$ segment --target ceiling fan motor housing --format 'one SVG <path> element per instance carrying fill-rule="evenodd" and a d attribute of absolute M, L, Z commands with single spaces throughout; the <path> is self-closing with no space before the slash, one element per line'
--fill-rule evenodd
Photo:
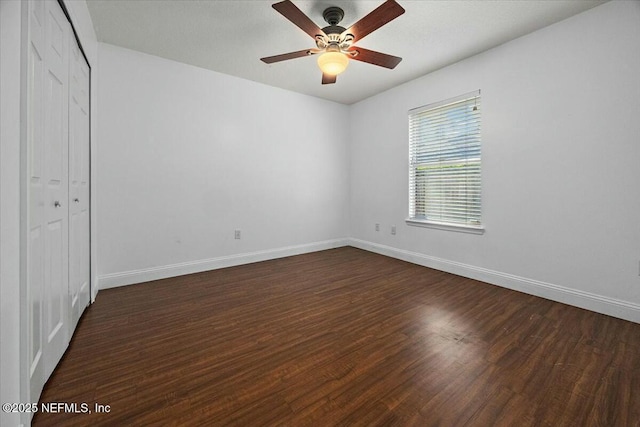
<path fill-rule="evenodd" d="M 338 7 L 329 7 L 323 11 L 323 17 L 329 25 L 321 29 L 327 37 L 316 37 L 316 43 L 318 48 L 325 49 L 335 51 L 339 51 L 348 48 L 353 37 L 350 35 L 343 35 L 347 29 L 337 24 L 344 18 L 344 11 Z"/>
<path fill-rule="evenodd" d="M 330 7 L 324 10 L 323 15 L 324 20 L 330 25 L 323 28 L 323 32 L 328 36 L 335 34 L 339 35 L 343 33 L 346 29 L 338 25 L 344 17 L 344 12 L 341 8 L 337 7 Z"/>
<path fill-rule="evenodd" d="M 342 20 L 344 16 L 344 12 L 341 8 L 337 7 L 330 7 L 325 9 L 323 13 L 323 17 L 326 22 L 331 26 L 335 26 Z"/>
<path fill-rule="evenodd" d="M 322 28 L 322 31 L 328 36 L 334 35 L 334 34 L 339 36 L 340 35 L 346 30 L 345 28 L 337 25 L 331 25 L 326 27 Z"/>

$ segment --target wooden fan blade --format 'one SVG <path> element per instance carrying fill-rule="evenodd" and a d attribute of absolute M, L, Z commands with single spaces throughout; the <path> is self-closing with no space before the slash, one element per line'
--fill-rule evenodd
<path fill-rule="evenodd" d="M 289 0 L 286 0 L 281 2 L 273 4 L 272 7 L 314 39 L 316 35 L 326 35 L 317 25 L 298 8 Z"/>
<path fill-rule="evenodd" d="M 267 57 L 261 58 L 261 62 L 262 61 L 266 63 L 269 64 L 286 60 L 298 58 L 307 56 L 315 54 L 309 49 L 308 49 L 283 54 Z"/>
<path fill-rule="evenodd" d="M 323 73 L 322 78 L 322 84 L 331 84 L 336 83 L 337 76 L 335 75 L 329 75 L 325 73 Z"/>
<path fill-rule="evenodd" d="M 354 43 L 379 28 L 401 15 L 405 12 L 405 9 L 394 0 L 387 0 L 387 1 L 347 29 L 342 35 L 351 34 L 354 36 Z"/>
<path fill-rule="evenodd" d="M 349 49 L 349 53 L 350 52 L 358 51 L 358 54 L 354 56 L 349 56 L 350 59 L 366 62 L 372 64 L 390 69 L 395 68 L 402 60 L 402 58 L 378 52 L 366 49 L 359 47 L 353 47 Z"/>

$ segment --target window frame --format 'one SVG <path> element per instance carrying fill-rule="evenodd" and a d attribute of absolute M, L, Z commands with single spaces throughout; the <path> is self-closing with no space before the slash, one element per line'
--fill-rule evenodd
<path fill-rule="evenodd" d="M 409 205 L 408 216 L 405 221 L 408 225 L 432 228 L 443 230 L 479 234 L 483 234 L 485 230 L 482 214 L 482 157 L 481 118 L 480 113 L 474 113 L 474 117 L 478 119 L 477 130 L 473 134 L 477 139 L 477 149 L 478 153 L 474 158 L 452 159 L 453 155 L 436 161 L 432 160 L 428 161 L 423 160 L 418 163 L 416 151 L 420 148 L 415 145 L 425 144 L 424 139 L 419 142 L 415 140 L 411 130 L 412 122 L 418 115 L 433 111 L 435 116 L 446 107 L 463 103 L 471 105 L 479 110 L 481 101 L 481 93 L 479 89 L 465 94 L 409 110 L 408 114 L 409 134 L 409 160 L 408 164 L 409 180 Z M 466 162 L 477 163 L 477 187 L 479 202 L 476 204 L 479 218 L 478 223 L 449 221 L 436 219 L 429 219 L 425 217 L 415 215 L 417 199 L 419 199 L 416 181 L 416 171 L 419 163 L 423 168 L 429 165 L 461 164 Z M 420 152 L 421 156 L 429 157 L 441 152 L 437 150 L 429 151 L 427 147 L 422 147 L 424 151 Z M 447 121 L 448 130 L 457 130 L 458 124 Z M 473 117 L 469 116 L 459 125 L 466 126 Z M 467 193 L 465 200 L 470 197 Z M 423 211 L 427 211 L 426 204 Z"/>

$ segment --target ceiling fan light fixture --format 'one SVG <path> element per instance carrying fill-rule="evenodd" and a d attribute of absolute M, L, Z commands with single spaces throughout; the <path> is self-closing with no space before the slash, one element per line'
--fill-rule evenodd
<path fill-rule="evenodd" d="M 340 52 L 331 51 L 327 51 L 319 56 L 317 60 L 318 65 L 322 72 L 326 74 L 334 76 L 339 74 L 343 72 L 347 67 L 349 63 L 348 57 L 344 54 Z"/>
<path fill-rule="evenodd" d="M 351 59 L 390 69 L 394 68 L 403 59 L 352 45 L 366 36 L 404 13 L 404 8 L 398 4 L 396 0 L 387 0 L 371 12 L 359 20 L 349 28 L 345 28 L 339 25 L 344 15 L 344 11 L 338 7 L 329 7 L 324 10 L 323 17 L 329 25 L 323 28 L 319 27 L 290 0 L 282 0 L 271 5 L 273 8 L 315 40 L 316 48 L 312 49 L 307 49 L 261 58 L 263 62 L 267 64 L 318 54 L 317 63 L 322 72 L 322 85 L 336 83 L 336 76 L 345 71 Z"/>

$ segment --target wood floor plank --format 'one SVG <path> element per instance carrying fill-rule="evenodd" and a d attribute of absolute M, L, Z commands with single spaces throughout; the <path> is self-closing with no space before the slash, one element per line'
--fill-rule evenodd
<path fill-rule="evenodd" d="M 189 425 L 366 426 L 640 426 L 640 325 L 348 247 L 101 291 L 95 303 L 84 314 L 65 356 L 45 387 L 40 401 L 110 405 L 110 413 L 37 413 L 33 426 Z"/>

